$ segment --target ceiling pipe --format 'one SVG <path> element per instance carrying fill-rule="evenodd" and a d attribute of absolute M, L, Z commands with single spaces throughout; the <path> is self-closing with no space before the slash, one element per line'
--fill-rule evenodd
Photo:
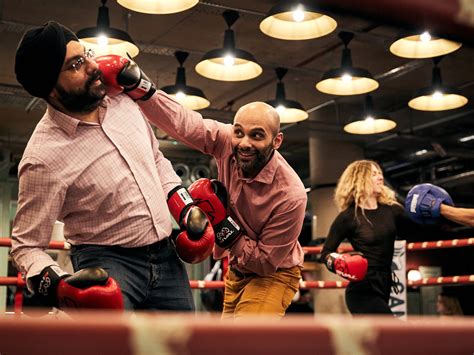
<path fill-rule="evenodd" d="M 403 134 L 408 134 L 424 129 L 431 127 L 451 121 L 452 121 L 470 114 L 474 113 L 474 109 L 470 109 L 465 111 L 446 116 L 435 120 L 406 129 L 396 133 L 385 136 L 367 144 L 364 148 L 369 148 L 374 146 L 380 143 L 388 141 L 399 137 Z"/>

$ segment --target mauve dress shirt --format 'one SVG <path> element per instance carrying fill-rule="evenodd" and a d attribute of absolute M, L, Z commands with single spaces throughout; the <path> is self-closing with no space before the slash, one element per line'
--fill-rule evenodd
<path fill-rule="evenodd" d="M 28 143 L 19 166 L 19 185 L 18 208 L 13 227 L 11 254 L 17 267 L 29 278 L 40 273 L 47 266 L 58 264 L 43 250 L 48 246 L 55 220 L 65 222 L 64 232 L 66 239 L 73 245 L 87 244 L 138 247 L 148 245 L 168 237 L 171 233 L 172 223 L 167 204 L 167 193 L 182 181 L 175 173 L 170 162 L 161 153 L 152 129 L 137 104 L 124 94 L 112 98 L 106 97 L 99 109 L 99 124 L 83 122 L 60 112 L 49 105 L 45 114 L 36 127 Z"/>
<path fill-rule="evenodd" d="M 254 179 L 244 178 L 232 153 L 231 139 L 233 134 L 233 126 L 208 119 L 203 119 L 199 113 L 186 109 L 162 91 L 157 91 L 149 100 L 139 103 L 145 116 L 155 125 L 176 139 L 195 149 L 215 157 L 218 168 L 218 178 L 226 186 L 229 196 L 230 214 L 244 228 L 244 235 L 230 248 L 230 265 L 245 273 L 255 273 L 259 275 L 267 275 L 281 268 L 303 267 L 304 254 L 298 239 L 303 223 L 307 200 L 304 186 L 297 174 L 280 154 L 276 150 L 271 159 Z M 223 258 L 226 254 L 226 250 L 216 246 L 214 252 L 214 258 Z"/>

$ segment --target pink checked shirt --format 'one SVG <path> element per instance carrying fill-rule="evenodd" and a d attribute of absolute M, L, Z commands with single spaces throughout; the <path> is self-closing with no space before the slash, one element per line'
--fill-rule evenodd
<path fill-rule="evenodd" d="M 151 127 L 134 101 L 124 94 L 113 98 L 105 98 L 103 107 L 99 108 L 99 124 L 83 122 L 59 112 L 49 105 L 47 111 L 38 124 L 26 148 L 19 167 L 19 186 L 18 209 L 13 228 L 11 254 L 19 269 L 30 277 L 40 273 L 44 267 L 57 264 L 44 251 L 49 242 L 55 220 L 65 222 L 65 236 L 71 244 L 119 245 L 125 247 L 137 247 L 147 245 L 168 237 L 172 229 L 172 224 L 167 206 L 166 197 L 170 190 L 181 183 L 170 163 L 161 153 Z"/>
<path fill-rule="evenodd" d="M 304 255 L 298 239 L 302 227 L 307 200 L 305 189 L 297 174 L 277 151 L 268 163 L 254 179 L 244 178 L 232 154 L 231 140 L 233 132 L 232 124 L 224 124 L 214 120 L 205 119 L 198 113 L 184 108 L 162 91 L 158 91 L 152 98 L 139 104 L 145 115 L 150 121 L 173 137 L 196 149 L 215 157 L 218 165 L 218 178 L 228 189 L 230 204 L 230 215 L 238 220 L 246 233 L 230 248 L 231 264 L 242 272 L 265 275 L 275 272 L 278 268 L 302 267 Z M 225 254 L 225 250 L 216 246 L 214 256 L 221 259 Z"/>

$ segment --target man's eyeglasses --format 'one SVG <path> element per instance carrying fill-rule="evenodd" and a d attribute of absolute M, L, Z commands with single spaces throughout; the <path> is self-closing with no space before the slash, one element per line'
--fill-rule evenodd
<path fill-rule="evenodd" d="M 78 72 L 85 63 L 87 59 L 91 60 L 95 58 L 95 53 L 93 49 L 87 49 L 89 50 L 85 51 L 84 56 L 80 56 L 75 59 L 65 70 L 69 70 L 73 71 Z"/>

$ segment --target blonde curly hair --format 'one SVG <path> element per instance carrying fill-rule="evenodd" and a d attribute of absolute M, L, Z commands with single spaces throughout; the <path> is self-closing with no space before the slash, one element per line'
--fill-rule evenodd
<path fill-rule="evenodd" d="M 348 165 L 340 177 L 335 191 L 334 200 L 340 212 L 353 204 L 355 205 L 355 216 L 357 219 L 357 211 L 359 207 L 362 211 L 365 218 L 365 212 L 363 206 L 366 200 L 372 196 L 373 192 L 373 188 L 371 179 L 373 165 L 382 174 L 382 170 L 377 162 L 369 160 L 357 160 Z M 380 193 L 377 197 L 377 202 L 381 204 L 390 205 L 399 204 L 396 200 L 394 191 L 387 186 L 383 185 Z"/>

